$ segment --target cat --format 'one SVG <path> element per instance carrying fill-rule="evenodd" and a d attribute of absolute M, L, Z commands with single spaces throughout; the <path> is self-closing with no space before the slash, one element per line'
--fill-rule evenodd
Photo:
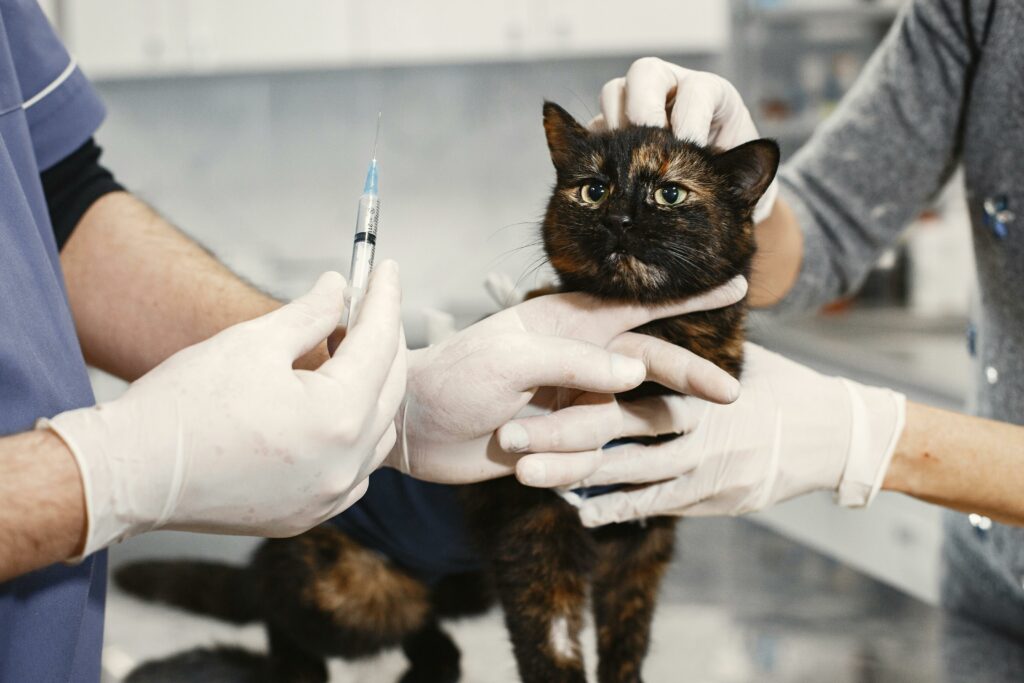
<path fill-rule="evenodd" d="M 554 492 L 522 486 L 512 477 L 461 487 L 424 484 L 387 470 L 375 474 L 365 499 L 334 521 L 294 538 L 265 540 L 246 568 L 199 562 L 142 562 L 123 567 L 114 578 L 128 593 L 238 623 L 263 622 L 268 631 L 269 654 L 262 657 L 233 647 L 193 651 L 143 665 L 128 678 L 129 683 L 167 683 L 171 681 L 318 683 L 327 680 L 326 658 L 353 659 L 400 646 L 410 663 L 401 683 L 448 683 L 460 679 L 459 651 L 439 622 L 483 613 L 496 602 L 502 607 L 521 679 L 526 683 L 584 683 L 586 679 L 579 638 L 589 594 L 597 633 L 599 683 L 640 683 L 660 581 L 673 555 L 676 521 L 665 516 L 589 530 L 582 526 L 575 508 Z M 657 303 L 702 293 L 748 272 L 755 252 L 752 210 L 775 177 L 780 149 L 771 139 L 754 140 L 725 152 L 677 139 L 666 129 L 639 126 L 604 132 L 588 131 L 557 104 L 546 102 L 543 111 L 544 127 L 557 178 L 541 229 L 545 251 L 564 291 L 584 292 L 600 299 Z M 638 330 L 685 347 L 739 377 L 742 369 L 745 306 L 743 302 L 721 309 L 653 322 Z M 418 543 L 437 556 L 464 542 L 471 545 L 477 564 L 419 562 L 406 550 Z M 393 538 L 382 540 L 369 531 L 374 510 L 414 525 L 405 535 L 384 524 Z M 647 382 L 618 398 L 632 400 L 670 392 L 664 386 Z M 431 526 L 435 512 L 457 531 L 451 544 L 443 523 Z"/>

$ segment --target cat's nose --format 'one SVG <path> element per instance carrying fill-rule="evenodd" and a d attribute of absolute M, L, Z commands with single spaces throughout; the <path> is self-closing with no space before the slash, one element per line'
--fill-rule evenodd
<path fill-rule="evenodd" d="M 623 214 L 612 214 L 605 217 L 605 222 L 608 227 L 615 230 L 622 231 L 628 230 L 632 225 L 632 219 L 629 215 Z"/>

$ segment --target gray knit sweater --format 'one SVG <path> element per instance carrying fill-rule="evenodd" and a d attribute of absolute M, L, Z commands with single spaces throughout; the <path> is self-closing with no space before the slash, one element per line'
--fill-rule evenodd
<path fill-rule="evenodd" d="M 841 106 L 781 173 L 782 193 L 793 206 L 805 233 L 805 257 L 797 284 L 777 310 L 810 310 L 857 288 L 877 258 L 945 182 L 958 164 L 964 165 L 979 283 L 971 406 L 978 415 L 1024 425 L 1024 0 L 915 0 L 909 3 Z M 943 599 L 949 608 L 975 616 L 1024 640 L 1024 529 L 995 525 L 988 532 L 972 527 L 964 515 L 948 513 L 945 525 Z"/>

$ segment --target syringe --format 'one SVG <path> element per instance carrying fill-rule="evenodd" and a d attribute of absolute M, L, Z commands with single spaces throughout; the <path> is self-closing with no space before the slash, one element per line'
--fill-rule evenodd
<path fill-rule="evenodd" d="M 380 129 L 380 116 L 379 112 L 372 157 L 366 177 L 363 192 L 360 196 L 349 277 L 349 301 L 348 308 L 343 324 L 347 327 L 354 323 L 358 314 L 361 301 L 365 293 L 373 266 L 380 211 L 380 202 L 378 190 L 378 168 L 376 152 Z"/>

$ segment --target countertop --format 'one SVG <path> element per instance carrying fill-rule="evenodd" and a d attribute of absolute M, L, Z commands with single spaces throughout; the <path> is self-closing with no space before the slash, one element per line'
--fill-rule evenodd
<path fill-rule="evenodd" d="M 956 315 L 936 318 L 916 316 L 905 309 L 868 308 L 792 320 L 775 320 L 756 313 L 751 316 L 748 333 L 752 340 L 825 371 L 833 371 L 862 381 L 880 384 L 901 390 L 913 398 L 946 408 L 961 409 L 970 390 L 971 362 L 967 346 L 967 320 Z"/>
<path fill-rule="evenodd" d="M 704 683 L 818 683 L 824 679 L 834 683 L 995 683 L 1024 680 L 1024 647 L 955 618 L 761 526 L 739 519 L 690 520 L 680 525 L 678 557 L 666 581 L 655 622 L 653 644 L 644 674 L 647 681 L 692 681 Z M 122 673 L 134 662 L 202 644 L 240 642 L 260 649 L 264 643 L 259 627 L 237 628 L 138 602 L 112 589 L 106 635 L 105 663 L 112 672 Z M 501 683 L 515 681 L 514 664 L 500 615 L 494 611 L 485 617 L 452 624 L 450 630 L 463 649 L 464 683 Z M 392 683 L 404 669 L 403 656 L 394 652 L 354 665 L 332 662 L 332 680 L 359 683 Z M 592 627 L 585 631 L 585 651 L 593 666 Z M 140 552 L 121 553 L 115 547 L 112 564 Z"/>

